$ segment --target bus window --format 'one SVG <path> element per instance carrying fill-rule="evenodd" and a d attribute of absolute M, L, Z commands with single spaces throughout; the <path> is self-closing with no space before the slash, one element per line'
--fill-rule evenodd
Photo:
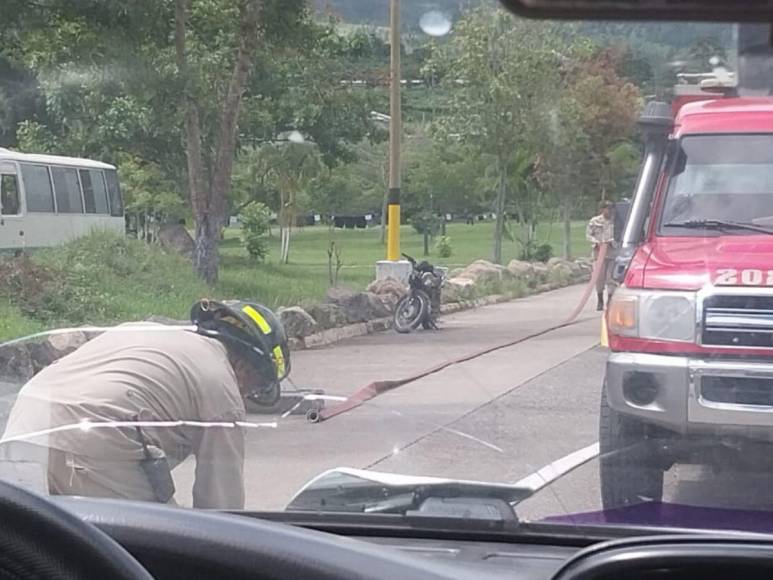
<path fill-rule="evenodd" d="M 116 170 L 105 170 L 104 174 L 105 176 L 110 203 L 111 216 L 123 216 L 123 206 Z"/>
<path fill-rule="evenodd" d="M 0 177 L 0 213 L 3 215 L 18 215 L 20 212 L 20 201 L 18 184 L 16 175 L 10 174 L 2 174 Z"/>
<path fill-rule="evenodd" d="M 57 167 L 52 167 L 51 172 L 58 213 L 83 213 L 83 204 L 76 170 L 71 168 Z"/>
<path fill-rule="evenodd" d="M 101 170 L 89 170 L 81 169 L 79 172 L 83 189 L 86 212 L 94 214 L 109 214 L 108 208 L 107 193 Z"/>
<path fill-rule="evenodd" d="M 49 174 L 48 167 L 41 165 L 35 165 L 24 163 L 20 163 L 26 203 L 27 212 L 54 212 L 54 201 Z"/>
<path fill-rule="evenodd" d="M 82 186 L 84 203 L 86 213 L 96 213 L 93 187 L 91 181 L 91 177 L 88 171 L 81 169 L 79 171 L 80 179 Z"/>

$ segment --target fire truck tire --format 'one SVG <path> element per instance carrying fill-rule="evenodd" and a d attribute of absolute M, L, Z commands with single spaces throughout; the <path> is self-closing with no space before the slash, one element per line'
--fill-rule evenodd
<path fill-rule="evenodd" d="M 657 447 L 651 443 L 656 431 L 645 423 L 620 413 L 609 406 L 604 385 L 601 401 L 599 439 L 600 451 L 599 462 L 602 503 L 605 510 L 620 508 L 649 501 L 661 502 L 663 494 L 664 469 L 662 459 L 652 450 Z"/>

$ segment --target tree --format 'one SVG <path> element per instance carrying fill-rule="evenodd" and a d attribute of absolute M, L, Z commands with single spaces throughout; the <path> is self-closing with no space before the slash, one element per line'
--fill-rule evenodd
<path fill-rule="evenodd" d="M 324 167 L 318 176 L 311 180 L 308 188 L 309 208 L 326 216 L 368 214 L 374 214 L 378 212 L 382 190 L 379 186 L 380 181 L 372 182 L 366 172 L 367 168 L 364 162 L 360 161 L 330 168 Z"/>
<path fill-rule="evenodd" d="M 246 250 L 251 258 L 257 261 L 263 261 L 268 253 L 268 247 L 265 238 L 265 234 L 269 231 L 270 223 L 270 212 L 267 206 L 258 202 L 253 202 L 244 207 L 240 213 L 242 229 L 242 240 Z"/>
<path fill-rule="evenodd" d="M 611 148 L 607 153 L 608 169 L 608 180 L 610 197 L 613 199 L 620 199 L 626 197 L 632 197 L 634 187 L 642 155 L 640 148 L 634 143 L 630 141 L 622 141 Z"/>
<path fill-rule="evenodd" d="M 455 86 L 449 98 L 449 114 L 436 121 L 436 132 L 442 139 L 459 142 L 480 156 L 486 156 L 492 160 L 496 182 L 493 208 L 496 216 L 492 256 L 495 263 L 502 261 L 502 240 L 505 229 L 505 214 L 508 192 L 513 190 L 512 157 L 523 148 L 532 152 L 544 136 L 551 98 L 559 84 L 560 44 L 551 24 L 519 21 L 503 11 L 483 7 L 466 14 L 456 25 L 454 36 L 435 52 L 433 66 L 443 71 L 444 83 Z"/>
<path fill-rule="evenodd" d="M 539 182 L 538 173 L 542 155 L 533 153 L 522 147 L 513 157 L 509 173 L 513 176 L 512 183 L 514 190 L 512 209 L 507 207 L 508 213 L 514 213 L 521 227 L 520 234 L 511 225 L 510 235 L 518 241 L 521 251 L 521 255 L 531 260 L 536 247 L 537 224 L 542 220 L 549 217 L 550 200 L 549 191 Z"/>
<path fill-rule="evenodd" d="M 194 85 L 188 50 L 188 22 L 191 14 L 188 0 L 175 0 L 175 51 L 178 70 L 183 83 L 182 106 L 184 117 L 185 148 L 187 163 L 188 187 L 195 224 L 194 266 L 201 279 L 212 285 L 218 280 L 219 256 L 217 248 L 221 230 L 226 218 L 226 198 L 229 188 L 236 146 L 239 113 L 244 90 L 258 43 L 259 22 L 261 7 L 259 0 L 242 0 L 238 4 L 236 47 L 229 81 L 226 90 L 219 103 L 218 119 L 215 124 L 213 145 L 215 153 L 211 165 L 205 167 L 202 149 L 206 144 L 202 133 L 200 100 Z"/>
<path fill-rule="evenodd" d="M 316 147 L 312 144 L 288 142 L 269 145 L 265 146 L 264 154 L 270 167 L 270 178 L 274 183 L 279 196 L 278 218 L 281 242 L 280 259 L 281 263 L 288 263 L 292 230 L 299 212 L 305 201 L 302 197 L 312 179 L 318 176 L 323 169 L 321 157 Z"/>
<path fill-rule="evenodd" d="M 583 47 L 564 62 L 562 90 L 560 100 L 553 114 L 546 168 L 550 173 L 554 191 L 558 194 L 563 225 L 563 253 L 566 258 L 571 257 L 571 221 L 576 209 L 587 199 L 595 206 L 600 201 L 609 198 L 608 191 L 612 181 L 610 152 L 632 138 L 642 101 L 638 88 L 620 76 L 617 69 L 621 61 L 621 54 L 614 50 Z"/>
<path fill-rule="evenodd" d="M 4 55 L 0 48 L 0 147 L 16 147 L 16 128 L 20 122 L 33 116 L 40 105 L 39 101 L 40 95 L 35 77 L 20 63 L 16 63 L 9 57 Z"/>
<path fill-rule="evenodd" d="M 43 145 L 48 152 L 97 158 L 115 162 L 120 151 L 157 162 L 170 175 L 178 177 L 173 169 L 180 166 L 181 155 L 174 158 L 169 154 L 180 151 L 176 109 L 176 84 L 159 73 L 170 69 L 160 61 L 160 47 L 171 36 L 173 12 L 168 2 L 137 0 L 128 8 L 120 1 L 106 0 L 97 5 L 60 0 L 29 2 L 25 0 L 8 0 L 4 6 L 0 42 L 9 61 L 29 79 L 27 86 L 37 96 L 28 102 L 35 104 L 34 111 L 27 111 L 18 127 L 16 145 Z"/>
<path fill-rule="evenodd" d="M 275 210 L 279 209 L 279 195 L 272 166 L 273 162 L 271 147 L 265 147 L 246 146 L 241 149 L 236 158 L 232 178 L 230 202 L 231 206 L 230 214 L 237 214 L 245 207 L 253 203 L 260 203 Z"/>
<path fill-rule="evenodd" d="M 376 136 L 368 119 L 368 97 L 340 86 L 340 64 L 332 57 L 341 38 L 330 26 L 312 22 L 304 0 L 168 0 L 135 0 L 128 6 L 118 0 L 106 0 L 98 5 L 60 0 L 29 4 L 24 0 L 7 0 L 14 5 L 1 27 L 3 53 L 28 69 L 39 87 L 42 107 L 19 126 L 17 137 L 38 150 L 115 161 L 123 152 L 143 160 L 152 160 L 189 200 L 196 223 L 196 269 L 210 283 L 217 278 L 217 245 L 220 228 L 226 220 L 234 156 L 241 146 L 271 143 L 286 130 L 298 129 L 315 141 L 329 166 L 353 157 L 348 143 Z"/>
<path fill-rule="evenodd" d="M 563 243 L 562 255 L 566 258 L 571 257 L 571 222 L 573 210 L 586 194 L 590 183 L 594 182 L 590 152 L 591 146 L 587 134 L 583 131 L 582 116 L 579 103 L 567 94 L 563 94 L 554 112 L 550 131 L 547 136 L 543 162 L 540 167 L 540 183 L 554 193 L 556 205 L 560 213 Z"/>
<path fill-rule="evenodd" d="M 435 212 L 461 214 L 465 215 L 479 212 L 483 209 L 484 200 L 481 191 L 480 177 L 485 170 L 485 159 L 463 145 L 451 142 L 434 142 L 422 139 L 417 142 L 409 140 L 404 154 L 405 164 L 404 189 L 408 193 L 404 205 L 406 217 L 432 208 Z"/>
<path fill-rule="evenodd" d="M 186 205 L 181 195 L 176 191 L 173 183 L 166 179 L 158 165 L 127 155 L 122 155 L 118 162 L 118 169 L 121 175 L 122 189 L 126 216 L 129 218 L 139 237 L 147 241 L 156 240 L 156 227 L 162 223 L 182 218 L 186 212 Z"/>

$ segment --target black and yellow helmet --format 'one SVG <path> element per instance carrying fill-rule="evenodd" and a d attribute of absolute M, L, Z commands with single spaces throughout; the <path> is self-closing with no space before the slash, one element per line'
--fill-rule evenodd
<path fill-rule="evenodd" d="M 278 397 L 278 384 L 290 373 L 290 353 L 287 338 L 283 327 L 277 316 L 268 308 L 260 304 L 242 301 L 218 301 L 203 299 L 194 304 L 191 310 L 191 320 L 201 334 L 219 339 L 230 347 L 242 351 L 262 374 L 267 389 L 275 387 Z"/>

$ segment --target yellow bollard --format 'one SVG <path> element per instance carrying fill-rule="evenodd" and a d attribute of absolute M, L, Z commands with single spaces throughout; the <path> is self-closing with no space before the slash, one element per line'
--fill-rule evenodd
<path fill-rule="evenodd" d="M 401 259 L 400 246 L 400 207 L 399 203 L 389 203 L 388 208 L 387 245 L 387 260 L 393 261 L 397 261 Z"/>
<path fill-rule="evenodd" d="M 606 314 L 605 312 L 601 319 L 601 332 L 600 345 L 605 348 L 609 347 L 606 319 Z"/>

